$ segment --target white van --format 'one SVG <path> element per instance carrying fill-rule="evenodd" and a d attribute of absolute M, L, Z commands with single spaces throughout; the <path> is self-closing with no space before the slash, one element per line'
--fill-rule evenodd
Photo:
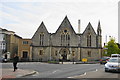
<path fill-rule="evenodd" d="M 111 57 L 120 57 L 120 54 L 111 54 Z"/>

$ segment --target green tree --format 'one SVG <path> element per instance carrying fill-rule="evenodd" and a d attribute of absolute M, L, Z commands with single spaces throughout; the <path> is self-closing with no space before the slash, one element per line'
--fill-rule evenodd
<path fill-rule="evenodd" d="M 105 52 L 106 52 L 108 53 L 103 55 L 110 56 L 112 55 L 110 54 L 119 54 L 120 49 L 119 48 L 116 42 L 115 43 L 115 39 L 111 38 L 110 40 L 104 48 L 105 48 Z"/>

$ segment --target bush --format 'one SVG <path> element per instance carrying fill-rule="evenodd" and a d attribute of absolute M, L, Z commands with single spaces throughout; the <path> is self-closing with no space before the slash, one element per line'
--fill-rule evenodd
<path fill-rule="evenodd" d="M 55 64 L 59 64 L 59 61 L 48 61 L 47 63 Z"/>

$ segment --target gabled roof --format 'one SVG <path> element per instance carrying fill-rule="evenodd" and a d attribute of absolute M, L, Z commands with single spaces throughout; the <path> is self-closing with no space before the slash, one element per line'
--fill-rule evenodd
<path fill-rule="evenodd" d="M 96 33 L 92 26 L 90 22 L 89 22 L 86 28 L 83 33 L 84 34 L 87 30 L 92 29 L 92 30 L 96 35 Z"/>
<path fill-rule="evenodd" d="M 48 33 L 49 33 L 45 25 L 44 24 L 43 20 L 42 22 L 35 33 L 32 38 L 33 38 L 38 31 L 43 29 Z"/>
<path fill-rule="evenodd" d="M 16 34 L 13 35 L 16 36 L 18 38 L 22 39 L 22 37 L 21 37 Z"/>
<path fill-rule="evenodd" d="M 43 20 L 41 24 L 39 27 L 40 28 L 45 28 L 45 30 L 49 33 L 45 25 L 44 24 Z"/>
<path fill-rule="evenodd" d="M 55 33 L 57 33 L 60 29 L 61 28 L 68 28 L 72 29 L 72 30 L 76 35 L 76 33 L 73 28 L 67 16 L 66 15 L 59 27 L 56 31 Z"/>

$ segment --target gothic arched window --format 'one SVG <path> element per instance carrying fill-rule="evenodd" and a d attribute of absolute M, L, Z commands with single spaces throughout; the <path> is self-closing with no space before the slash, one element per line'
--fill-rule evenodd
<path fill-rule="evenodd" d="M 40 33 L 40 46 L 43 46 L 44 42 L 43 43 L 44 39 L 44 33 Z"/>
<path fill-rule="evenodd" d="M 39 53 L 39 55 L 43 55 L 43 50 L 40 50 Z"/>
<path fill-rule="evenodd" d="M 91 57 L 91 51 L 88 51 L 88 57 Z"/>
<path fill-rule="evenodd" d="M 91 47 L 91 35 L 89 33 L 87 36 L 87 47 Z"/>
<path fill-rule="evenodd" d="M 70 44 L 70 38 L 69 31 L 65 29 L 65 31 L 64 29 L 62 33 L 61 34 L 61 46 L 69 46 Z"/>

